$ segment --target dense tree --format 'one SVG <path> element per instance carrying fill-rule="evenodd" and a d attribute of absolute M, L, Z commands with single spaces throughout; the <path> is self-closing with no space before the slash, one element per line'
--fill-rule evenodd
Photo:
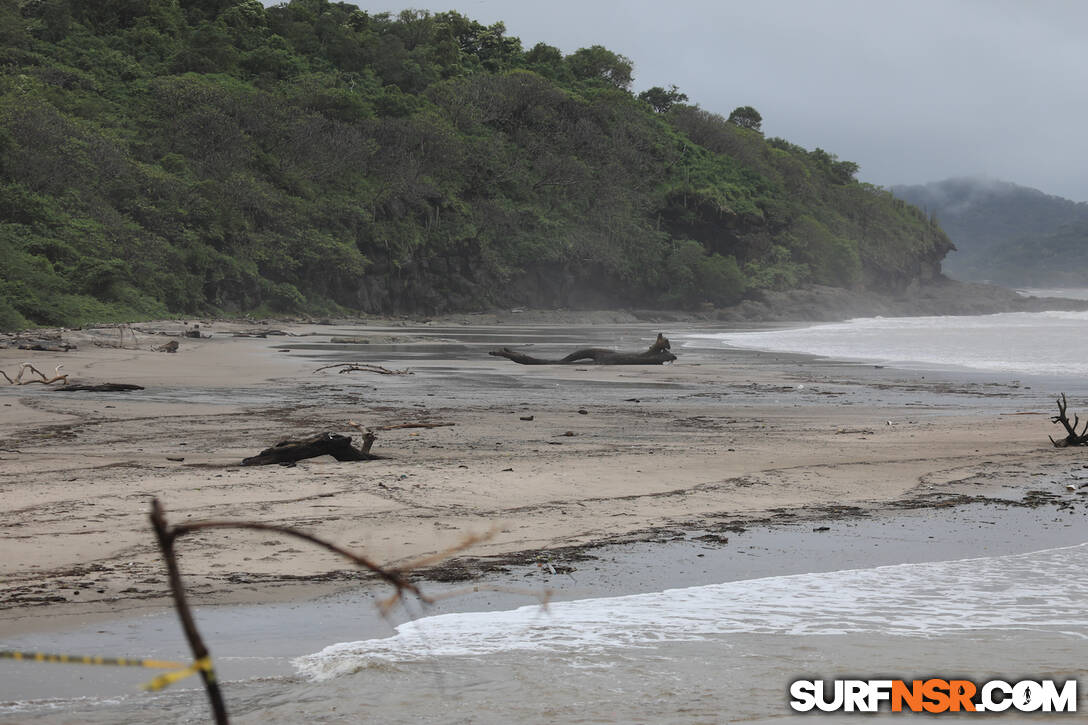
<path fill-rule="evenodd" d="M 657 113 L 665 113 L 669 111 L 674 104 L 688 101 L 688 96 L 680 91 L 676 85 L 671 85 L 667 90 L 661 87 L 653 87 L 639 94 L 638 98 L 650 104 Z"/>
<path fill-rule="evenodd" d="M 500 22 L 486 26 L 454 12 L 366 13 L 347 3 L 297 0 L 265 8 L 258 0 L 109 0 L 101 3 L 0 1 L 0 328 L 192 313 L 299 311 L 434 312 L 506 304 L 558 306 L 730 304 L 755 290 L 813 282 L 846 286 L 893 287 L 932 273 L 950 244 L 932 219 L 879 189 L 855 182 L 856 164 L 759 134 L 759 114 L 744 106 L 727 119 L 692 105 L 674 85 L 631 95 L 632 61 L 597 45 L 567 55 L 544 43 L 525 51 Z"/>
<path fill-rule="evenodd" d="M 582 80 L 602 81 L 617 88 L 627 89 L 633 81 L 633 65 L 630 60 L 599 45 L 595 45 L 588 48 L 580 49 L 566 58 L 567 62 L 575 78 Z"/>
<path fill-rule="evenodd" d="M 761 131 L 762 117 L 756 109 L 750 106 L 742 106 L 734 109 L 728 118 L 728 121 L 742 128 L 757 131 Z"/>

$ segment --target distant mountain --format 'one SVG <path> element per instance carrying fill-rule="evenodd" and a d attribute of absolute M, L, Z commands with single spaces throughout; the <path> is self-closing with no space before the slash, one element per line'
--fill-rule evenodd
<path fill-rule="evenodd" d="M 922 185 L 890 187 L 893 194 L 933 215 L 958 248 L 944 259 L 943 271 L 951 277 L 969 281 L 989 281 L 1012 286 L 1088 286 L 1088 204 L 1046 194 L 1036 189 L 991 179 L 956 178 Z"/>

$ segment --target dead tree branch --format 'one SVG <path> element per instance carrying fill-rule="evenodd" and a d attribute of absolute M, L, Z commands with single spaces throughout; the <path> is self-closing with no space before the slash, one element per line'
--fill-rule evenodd
<path fill-rule="evenodd" d="M 254 530 L 298 538 L 345 558 L 373 574 L 393 587 L 394 593 L 379 605 L 384 614 L 408 592 L 424 603 L 432 603 L 436 600 L 423 593 L 418 586 L 406 578 L 406 574 L 415 568 L 437 562 L 494 536 L 495 528 L 486 534 L 468 536 L 456 545 L 442 552 L 396 567 L 384 567 L 365 557 L 315 535 L 289 527 L 250 521 L 201 521 L 171 526 L 167 521 L 161 502 L 157 498 L 152 501 L 150 519 L 166 564 L 172 598 L 196 665 L 200 671 L 216 724 L 227 725 L 229 718 L 209 652 L 198 630 L 188 602 L 177 559 L 175 545 L 177 538 L 193 532 L 217 529 Z"/>
<path fill-rule="evenodd" d="M 165 517 L 165 513 L 157 497 L 152 502 L 150 519 L 166 564 L 171 592 L 180 621 L 195 662 L 207 664 L 200 671 L 210 703 L 215 721 L 219 725 L 226 725 L 229 721 L 226 708 L 213 667 L 210 663 L 208 651 L 197 628 L 187 601 L 185 591 L 175 553 L 174 544 L 178 534 L 177 528 L 168 526 Z"/>
<path fill-rule="evenodd" d="M 16 379 L 17 381 L 21 380 L 22 373 L 28 369 L 39 375 L 41 379 L 32 379 L 18 383 L 24 385 L 34 383 L 39 383 L 48 385 L 59 381 L 66 385 L 68 382 L 68 374 L 59 373 L 64 364 L 60 364 L 55 367 L 54 376 L 48 377 L 29 363 L 24 363 L 22 368 Z"/>
<path fill-rule="evenodd" d="M 48 385 L 59 381 L 66 385 L 69 375 L 60 371 L 64 364 L 57 365 L 55 369 L 55 374 L 51 377 L 46 375 L 30 363 L 22 363 L 16 377 L 13 379 L 1 370 L 0 374 L 5 378 L 9 384 L 18 385 L 24 385 L 36 383 Z M 23 376 L 29 372 L 37 375 L 40 377 L 23 380 Z"/>
<path fill-rule="evenodd" d="M 1079 417 L 1075 415 L 1071 424 L 1067 416 L 1067 404 L 1066 395 L 1062 393 L 1060 399 L 1057 399 L 1058 415 L 1051 417 L 1051 421 L 1056 424 L 1061 423 L 1067 432 L 1066 438 L 1056 440 L 1052 437 L 1048 436 L 1054 446 L 1059 447 L 1079 446 L 1088 445 L 1088 420 L 1078 434 Z"/>
<path fill-rule="evenodd" d="M 377 365 L 369 364 L 347 363 L 339 363 L 320 367 L 314 370 L 313 373 L 334 368 L 342 368 L 337 371 L 340 374 L 352 372 L 371 372 L 384 375 L 410 375 L 415 373 L 407 369 L 399 370 L 390 369 Z"/>
<path fill-rule="evenodd" d="M 124 383 L 102 383 L 100 384 L 67 384 L 57 388 L 53 388 L 54 392 L 78 392 L 82 391 L 99 392 L 120 392 L 140 390 L 145 390 L 142 386 Z"/>
<path fill-rule="evenodd" d="M 676 360 L 676 356 L 669 351 L 671 347 L 669 340 L 659 332 L 656 342 L 643 352 L 622 352 L 601 348 L 586 348 L 577 350 L 560 359 L 548 359 L 536 358 L 524 353 L 506 348 L 490 351 L 489 355 L 506 358 L 516 363 L 526 365 L 557 365 L 574 364 L 585 361 L 601 365 L 659 365 Z"/>

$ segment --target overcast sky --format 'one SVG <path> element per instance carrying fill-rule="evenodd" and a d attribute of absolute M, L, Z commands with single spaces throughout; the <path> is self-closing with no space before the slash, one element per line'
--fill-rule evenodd
<path fill-rule="evenodd" d="M 634 61 L 636 91 L 675 84 L 702 108 L 725 115 L 738 105 L 752 105 L 763 115 L 763 131 L 809 148 L 819 147 L 861 165 L 860 179 L 881 185 L 935 181 L 954 176 L 989 176 L 1088 202 L 1088 5 L 1078 0 L 580 0 L 478 0 L 405 2 L 359 0 L 356 4 L 369 12 L 398 11 L 407 7 L 440 11 L 454 9 L 486 25 L 503 20 L 509 35 L 519 36 L 527 49 L 541 40 L 566 52 L 598 43 Z"/>

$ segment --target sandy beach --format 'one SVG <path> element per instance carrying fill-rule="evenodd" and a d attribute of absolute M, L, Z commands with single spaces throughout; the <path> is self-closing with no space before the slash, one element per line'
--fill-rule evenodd
<path fill-rule="evenodd" d="M 63 334 L 78 349 L 56 352 L 0 349 L 0 368 L 13 376 L 23 361 L 47 371 L 62 363 L 74 382 L 121 382 L 142 385 L 144 390 L 119 393 L 58 393 L 43 385 L 0 386 L 0 508 L 4 555 L 0 564 L 0 641 L 169 608 L 165 576 L 147 517 L 152 496 L 161 498 L 171 522 L 234 518 L 297 527 L 392 565 L 443 551 L 475 533 L 491 537 L 460 556 L 422 572 L 424 588 L 477 579 L 523 583 L 525 566 L 575 572 L 585 557 L 618 546 L 624 551 L 702 535 L 701 544 L 729 553 L 731 532 L 787 526 L 816 534 L 831 525 L 891 517 L 997 502 L 1031 511 L 1043 506 L 1083 518 L 1087 497 L 1062 483 L 1080 459 L 1049 444 L 1054 391 L 989 375 L 916 373 L 775 354 L 701 348 L 684 336 L 707 326 L 684 323 L 542 324 L 515 318 L 424 323 L 348 322 L 331 325 L 266 325 L 291 335 L 235 337 L 262 328 L 250 323 L 202 323 L 205 339 L 166 337 L 183 331 L 182 323 L 137 326 L 136 340 L 117 350 L 117 330 L 105 328 Z M 362 576 L 344 561 L 313 547 L 279 536 L 231 531 L 188 536 L 178 545 L 188 589 L 197 605 L 297 602 L 358 589 Z M 357 436 L 349 421 L 370 427 L 422 421 L 449 426 L 381 431 L 373 449 L 382 460 L 344 464 L 323 456 L 291 466 L 240 467 L 240 461 L 277 442 L 327 430 Z M 679 360 L 663 367 L 520 366 L 485 353 L 504 344 L 547 356 L 589 345 L 639 350 L 660 331 L 670 336 Z M 349 360 L 411 370 L 411 376 L 314 369 Z M 783 573 L 797 554 L 764 557 L 744 573 Z M 937 536 L 946 555 L 979 550 L 980 544 Z M 928 549 L 921 538 L 899 546 L 892 560 L 905 561 Z M 610 591 L 632 591 L 641 586 L 614 573 Z M 850 543 L 840 538 L 828 565 L 843 562 Z M 1060 533 L 1036 535 L 1038 546 L 1063 544 Z M 176 355 L 151 350 L 171 338 L 181 343 Z M 1039 528 L 1032 516 L 1013 517 L 1009 526 Z M 659 588 L 677 579 L 667 574 L 644 584 Z"/>
<path fill-rule="evenodd" d="M 1031 470 L 1069 455 L 1049 447 L 1049 392 L 920 376 L 859 366 L 833 368 L 780 355 L 684 353 L 667 367 L 521 366 L 484 354 L 499 340 L 536 342 L 529 350 L 568 350 L 586 341 L 638 350 L 654 338 L 655 325 L 601 326 L 585 330 L 562 327 L 295 326 L 292 337 L 232 337 L 244 325 L 204 324 L 211 339 L 183 340 L 177 355 L 150 351 L 165 338 L 137 334 L 136 350 L 94 346 L 116 333 L 75 332 L 65 336 L 79 348 L 65 353 L 0 350 L 0 368 L 13 372 L 23 360 L 50 371 L 59 360 L 75 381 L 135 383 L 146 389 L 124 393 L 58 393 L 42 385 L 0 386 L 0 463 L 4 548 L 0 632 L 47 608 L 51 616 L 162 605 L 164 579 L 147 521 L 150 497 L 159 496 L 172 520 L 246 519 L 298 527 L 392 564 L 439 552 L 472 534 L 493 533 L 470 554 L 485 557 L 638 538 L 665 527 L 703 528 L 790 512 L 810 516 L 844 507 L 874 508 L 905 500 L 918 504 L 979 492 L 998 470 Z M 183 542 L 184 570 L 198 603 L 251 601 L 299 595 L 299 576 L 308 594 L 359 579 L 345 562 L 312 547 L 253 533 L 200 534 Z M 385 459 L 367 463 L 339 463 L 327 457 L 281 466 L 240 467 L 240 460 L 279 441 L 327 430 L 358 435 L 347 422 L 375 426 L 424 421 L 452 426 L 382 432 L 373 450 Z M 406 376 L 311 371 L 325 363 L 358 359 L 414 372 Z M 367 338 L 367 344 L 332 344 L 330 338 Z"/>

